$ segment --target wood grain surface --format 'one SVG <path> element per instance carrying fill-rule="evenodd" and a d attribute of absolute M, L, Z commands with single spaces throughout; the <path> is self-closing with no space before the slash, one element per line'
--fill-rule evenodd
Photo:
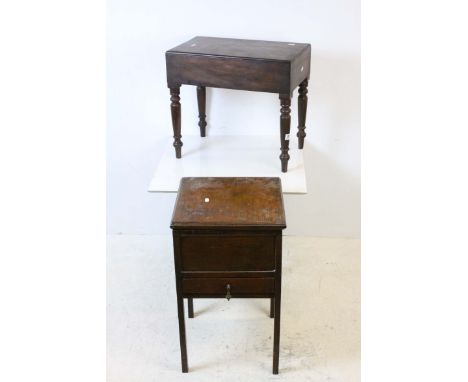
<path fill-rule="evenodd" d="M 214 228 L 218 229 L 227 228 L 233 228 L 284 229 L 286 225 L 280 178 L 259 178 L 255 177 L 235 178 L 212 177 L 210 178 L 195 177 L 181 179 L 176 205 L 172 219 L 171 228 Z"/>

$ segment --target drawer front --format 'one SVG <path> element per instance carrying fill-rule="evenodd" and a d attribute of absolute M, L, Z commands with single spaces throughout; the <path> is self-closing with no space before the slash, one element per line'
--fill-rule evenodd
<path fill-rule="evenodd" d="M 181 247 L 181 266 L 183 271 L 266 271 L 275 269 L 275 236 L 220 236 L 200 235 L 198 236 L 182 236 L 180 241 Z"/>
<path fill-rule="evenodd" d="M 182 283 L 183 295 L 193 295 L 225 297 L 229 286 L 230 295 L 233 297 L 243 297 L 251 295 L 253 296 L 274 295 L 274 278 L 183 278 Z"/>

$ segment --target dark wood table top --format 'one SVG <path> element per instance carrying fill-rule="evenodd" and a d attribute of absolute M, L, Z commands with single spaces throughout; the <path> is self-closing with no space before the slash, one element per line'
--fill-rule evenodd
<path fill-rule="evenodd" d="M 285 61 L 292 61 L 303 53 L 305 50 L 310 48 L 310 44 L 289 42 L 264 41 L 258 40 L 238 39 L 211 37 L 197 36 L 169 50 L 168 53 L 180 53 L 232 57 L 255 59 Z"/>
<path fill-rule="evenodd" d="M 280 178 L 242 177 L 223 178 L 211 177 L 195 177 L 191 178 L 181 178 L 177 199 L 170 228 L 181 229 L 285 229 L 286 225 Z"/>

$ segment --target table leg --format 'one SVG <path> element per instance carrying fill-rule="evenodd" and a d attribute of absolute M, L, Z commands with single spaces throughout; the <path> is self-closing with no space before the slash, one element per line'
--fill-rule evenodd
<path fill-rule="evenodd" d="M 198 104 L 199 118 L 199 122 L 198 124 L 200 128 L 200 133 L 201 137 L 205 137 L 206 135 L 206 128 L 207 124 L 206 119 L 206 88 L 203 86 L 197 86 L 197 98 Z"/>
<path fill-rule="evenodd" d="M 270 318 L 274 318 L 274 297 L 273 297 L 271 298 L 270 299 Z"/>
<path fill-rule="evenodd" d="M 281 142 L 281 154 L 280 156 L 282 172 L 287 172 L 288 161 L 290 157 L 288 153 L 289 147 L 290 121 L 291 123 L 290 114 L 291 96 L 288 94 L 281 94 L 279 95 L 281 106 L 280 126 Z"/>
<path fill-rule="evenodd" d="M 281 292 L 282 266 L 282 236 L 280 235 L 276 237 L 275 252 L 275 264 L 276 269 L 275 274 L 275 285 L 274 308 L 274 328 L 273 351 L 273 374 L 278 374 L 279 370 L 279 362 L 280 328 Z"/>
<path fill-rule="evenodd" d="M 182 372 L 187 374 L 188 370 L 187 352 L 186 341 L 185 321 L 184 318 L 184 303 L 182 295 L 178 295 L 177 298 L 178 311 L 179 331 L 180 346 L 181 352 L 181 356 Z"/>
<path fill-rule="evenodd" d="M 193 302 L 193 298 L 188 298 L 188 317 L 190 318 L 194 318 Z"/>
<path fill-rule="evenodd" d="M 298 101 L 298 131 L 297 135 L 299 144 L 298 145 L 299 149 L 303 149 L 304 141 L 305 136 L 306 138 L 305 128 L 306 130 L 306 116 L 308 99 L 307 95 L 308 91 L 307 86 L 308 88 L 308 79 L 305 79 L 299 86 L 298 94 L 299 92 Z"/>
<path fill-rule="evenodd" d="M 275 297 L 274 320 L 274 336 L 273 359 L 273 374 L 279 374 L 279 355 L 280 333 L 280 309 L 281 299 L 280 295 Z"/>
<path fill-rule="evenodd" d="M 181 138 L 181 114 L 180 95 L 179 97 L 180 91 L 180 85 L 175 87 L 170 88 L 171 99 L 171 113 L 173 129 L 174 137 L 174 141 L 173 145 L 175 148 L 176 158 L 181 158 L 181 149 L 183 145 Z"/>

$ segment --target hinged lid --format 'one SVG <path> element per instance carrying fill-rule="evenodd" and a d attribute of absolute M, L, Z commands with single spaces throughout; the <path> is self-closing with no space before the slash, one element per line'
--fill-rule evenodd
<path fill-rule="evenodd" d="M 227 57 L 236 57 L 250 59 L 275 60 L 282 61 L 292 61 L 300 55 L 305 50 L 310 48 L 310 44 L 306 43 L 299 43 L 271 41 L 240 39 L 201 36 L 197 36 L 167 51 L 168 54 L 177 53 Z"/>
<path fill-rule="evenodd" d="M 285 229 L 286 225 L 280 178 L 252 177 L 192 177 L 190 178 L 182 178 L 180 184 L 171 224 L 171 229 L 241 229 L 247 228 L 256 229 Z"/>

